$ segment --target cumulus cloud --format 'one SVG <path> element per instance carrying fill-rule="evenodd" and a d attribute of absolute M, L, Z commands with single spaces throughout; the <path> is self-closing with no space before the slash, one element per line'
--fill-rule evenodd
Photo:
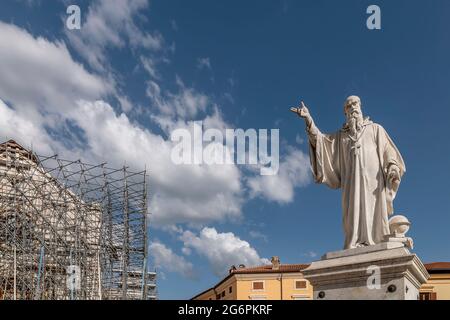
<path fill-rule="evenodd" d="M 113 90 L 102 78 L 88 73 L 81 64 L 74 62 L 64 42 L 51 42 L 41 37 L 34 37 L 25 30 L 12 25 L 0 22 L 0 70 L 0 97 L 4 100 L 14 102 L 17 108 L 30 109 L 37 105 L 42 111 L 62 113 L 74 106 L 74 102 L 78 99 L 94 100 L 100 98 Z"/>
<path fill-rule="evenodd" d="M 281 204 L 293 201 L 296 187 L 303 186 L 310 182 L 310 166 L 308 156 L 300 150 L 290 147 L 288 153 L 281 162 L 278 174 L 269 176 L 254 176 L 247 179 L 247 183 L 252 197 L 262 197 L 270 201 L 274 201 Z"/>
<path fill-rule="evenodd" d="M 109 104 L 99 101 L 94 103 L 90 102 L 80 102 L 77 109 L 72 110 L 69 115 L 83 131 L 87 140 L 89 151 L 97 158 L 101 158 L 107 155 L 110 161 L 118 165 L 124 162 L 135 167 L 141 168 L 146 164 L 149 171 L 152 194 L 150 205 L 153 223 L 158 224 L 170 223 L 219 221 L 226 218 L 239 217 L 241 204 L 240 195 L 241 188 L 240 179 L 240 173 L 236 166 L 176 165 L 171 161 L 172 142 L 141 127 L 131 122 L 125 114 L 117 115 Z"/>
<path fill-rule="evenodd" d="M 224 276 L 232 265 L 236 265 L 243 264 L 247 266 L 252 266 L 270 263 L 268 259 L 261 258 L 256 250 L 246 241 L 242 240 L 231 232 L 225 233 L 220 233 L 214 228 L 205 227 L 201 230 L 199 236 L 190 231 L 185 231 L 180 238 L 183 242 L 185 248 L 191 249 L 195 250 L 197 254 L 204 256 L 209 262 L 214 273 L 218 276 Z"/>
<path fill-rule="evenodd" d="M 17 140 L 22 142 L 25 147 L 31 147 L 33 144 L 33 149 L 42 153 L 50 154 L 53 152 L 51 146 L 52 142 L 49 136 L 43 132 L 41 128 L 28 119 L 25 118 L 16 111 L 8 106 L 0 99 L 0 137 L 5 140 L 13 137 Z"/>
<path fill-rule="evenodd" d="M 91 162 L 107 161 L 113 165 L 127 164 L 138 170 L 146 166 L 150 175 L 150 196 L 149 208 L 152 213 L 152 223 L 159 226 L 181 223 L 204 224 L 228 219 L 233 221 L 240 220 L 242 216 L 241 208 L 244 201 L 243 175 L 236 165 L 175 165 L 171 160 L 172 143 L 168 137 L 171 129 L 191 126 L 193 118 L 204 120 L 204 127 L 223 130 L 231 125 L 225 123 L 219 110 L 210 97 L 186 85 L 177 76 L 177 91 L 161 90 L 156 78 L 149 80 L 147 93 L 155 110 L 152 119 L 163 128 L 164 134 L 156 133 L 135 121 L 126 114 L 118 112 L 106 100 L 108 95 L 116 91 L 114 82 L 105 74 L 100 75 L 87 71 L 84 66 L 74 60 L 64 42 L 50 40 L 34 36 L 25 30 L 12 25 L 0 22 L 0 71 L 0 99 L 6 103 L 0 103 L 1 121 L 0 135 L 16 138 L 27 146 L 32 145 L 43 153 L 57 153 L 67 158 L 80 157 Z M 137 45 L 129 32 L 138 26 L 132 20 L 139 10 L 147 6 L 147 1 L 139 0 L 125 1 L 97 1 L 91 6 L 81 34 L 75 37 L 92 50 L 96 57 L 93 61 L 102 64 L 105 58 L 105 50 L 111 46 L 121 47 L 128 43 Z M 249 178 L 248 183 L 253 196 L 264 196 L 271 201 L 288 202 L 293 198 L 293 189 L 304 181 L 302 167 L 302 154 L 292 152 L 280 169 L 279 176 Z M 147 73 L 157 75 L 154 65 L 147 61 Z M 132 102 L 125 98 L 121 102 L 128 110 L 132 108 Z M 144 42 L 143 47 L 157 49 L 158 45 L 153 46 Z M 135 37 L 145 37 L 151 35 L 140 32 Z M 123 26 L 109 30 L 109 24 Z M 108 12 L 115 7 L 119 12 Z M 125 2 L 130 6 L 125 8 Z"/>
<path fill-rule="evenodd" d="M 0 22 L 0 36 L 2 40 L 0 44 L 0 97 L 7 105 L 2 105 L 2 117 L 12 117 L 10 121 L 0 128 L 3 136 L 17 139 L 26 146 L 33 144 L 35 150 L 41 152 L 53 152 L 57 153 L 77 140 L 73 130 L 68 129 L 69 125 L 65 118 L 67 112 L 77 107 L 76 101 L 80 99 L 95 100 L 107 95 L 114 90 L 109 82 L 98 76 L 90 73 L 80 64 L 74 61 L 65 44 L 59 41 L 52 42 L 42 37 L 35 37 L 25 30 L 13 25 Z"/>
<path fill-rule="evenodd" d="M 189 262 L 183 257 L 176 254 L 169 248 L 163 244 L 159 242 L 152 242 L 149 246 L 149 251 L 153 260 L 155 267 L 170 272 L 175 272 L 180 274 L 187 278 L 194 279 L 196 276 L 194 269 L 193 264 Z"/>
<path fill-rule="evenodd" d="M 232 127 L 224 121 L 219 108 L 209 96 L 187 85 L 178 76 L 176 91 L 168 91 L 161 88 L 156 65 L 147 55 L 139 61 L 150 77 L 146 93 L 152 105 L 152 120 L 161 127 L 163 135 L 141 125 L 127 114 L 118 112 L 106 101 L 109 95 L 117 96 L 124 112 L 133 109 L 132 101 L 117 94 L 117 85 L 107 59 L 107 50 L 111 48 L 140 48 L 157 51 L 162 49 L 164 39 L 157 33 L 142 32 L 134 20 L 148 5 L 148 0 L 98 0 L 90 6 L 81 31 L 66 33 L 71 45 L 90 65 L 96 73 L 91 72 L 73 59 L 65 43 L 34 36 L 25 30 L 10 24 L 0 23 L 0 136 L 16 139 L 25 146 L 32 146 L 42 154 L 56 153 L 67 158 L 80 157 L 92 163 L 107 161 L 113 166 L 120 166 L 125 163 L 137 170 L 147 168 L 149 172 L 151 224 L 172 229 L 183 242 L 182 252 L 186 255 L 197 253 L 207 259 L 216 275 L 224 275 L 231 264 L 259 265 L 269 263 L 247 242 L 230 232 L 221 234 L 215 228 L 203 228 L 198 234 L 176 228 L 175 224 L 186 223 L 203 225 L 207 223 L 226 220 L 239 221 L 242 216 L 241 208 L 244 201 L 243 174 L 236 165 L 175 165 L 171 160 L 172 143 L 168 137 L 171 130 L 178 128 L 189 128 L 194 120 L 203 120 L 204 127 L 222 130 Z M 292 201 L 295 187 L 306 183 L 307 158 L 299 151 L 291 150 L 280 168 L 278 176 L 252 177 L 246 180 L 252 196 L 284 203 Z M 177 272 L 189 278 L 194 277 L 193 264 L 160 242 L 151 242 L 150 251 L 156 266 L 170 272 Z M 264 235 L 254 232 L 251 237 L 264 239 Z M 204 68 L 210 66 L 209 59 L 201 62 Z M 139 51 L 136 56 L 143 57 Z"/>
<path fill-rule="evenodd" d="M 0 108 L 4 125 L 0 129 L 0 133 L 5 137 L 14 138 L 28 146 L 32 144 L 43 153 L 56 153 L 66 157 L 82 157 L 84 161 L 97 162 L 107 161 L 113 165 L 121 165 L 125 163 L 139 170 L 146 166 L 149 170 L 151 187 L 150 207 L 153 225 L 177 223 L 205 223 L 227 219 L 239 219 L 241 212 L 241 175 L 236 166 L 212 166 L 174 165 L 171 160 L 172 142 L 165 136 L 156 134 L 132 120 L 125 114 L 116 112 L 110 104 L 97 99 L 113 89 L 107 87 L 100 77 L 90 73 L 72 59 L 63 42 L 52 42 L 39 37 L 34 37 L 26 31 L 15 26 L 0 23 L 0 36 L 7 41 L 0 43 L 0 99 L 8 103 L 7 107 L 3 102 Z M 181 109 L 185 108 L 194 110 L 198 102 L 201 109 L 206 108 L 207 96 L 198 93 L 192 88 L 185 88 L 179 79 L 180 92 L 164 96 L 169 100 L 163 100 L 167 108 Z M 224 126 L 221 116 L 217 112 L 205 117 L 205 123 Z M 176 123 L 172 122 L 172 126 L 189 126 L 183 119 Z"/>

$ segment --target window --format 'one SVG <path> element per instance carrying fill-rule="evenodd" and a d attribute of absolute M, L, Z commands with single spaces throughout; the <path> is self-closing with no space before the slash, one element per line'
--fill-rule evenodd
<path fill-rule="evenodd" d="M 225 297 L 225 292 L 224 290 L 221 294 L 221 297 Z"/>
<path fill-rule="evenodd" d="M 254 281 L 252 284 L 252 289 L 255 290 L 264 290 L 264 282 L 262 281 Z"/>
<path fill-rule="evenodd" d="M 216 300 L 220 300 L 221 297 L 220 294 L 217 294 L 216 296 Z"/>
<path fill-rule="evenodd" d="M 232 287 L 230 285 L 229 290 L 230 295 L 232 292 Z"/>
<path fill-rule="evenodd" d="M 307 287 L 307 281 L 305 280 L 296 280 L 295 283 L 295 289 L 297 290 L 306 289 Z"/>
<path fill-rule="evenodd" d="M 420 295 L 420 300 L 437 300 L 437 293 L 433 292 L 421 292 Z"/>

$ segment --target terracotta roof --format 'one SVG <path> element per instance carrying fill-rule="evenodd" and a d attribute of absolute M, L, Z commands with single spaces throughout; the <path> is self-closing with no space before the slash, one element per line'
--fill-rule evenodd
<path fill-rule="evenodd" d="M 450 274 L 450 262 L 434 262 L 425 264 L 424 265 L 429 273 L 438 272 L 449 272 Z"/>
<path fill-rule="evenodd" d="M 273 265 L 265 265 L 253 267 L 245 268 L 246 267 L 234 269 L 230 269 L 230 273 L 238 274 L 257 273 L 268 273 L 291 272 L 299 272 L 305 269 L 310 265 L 308 264 L 280 264 L 279 269 L 273 269 Z"/>
<path fill-rule="evenodd" d="M 273 269 L 271 265 L 265 265 L 253 267 L 245 268 L 247 267 L 239 268 L 234 270 L 230 270 L 230 273 L 246 274 L 247 273 L 268 273 L 291 272 L 299 272 L 307 268 L 311 264 L 281 264 L 279 269 Z M 450 262 L 434 262 L 430 263 L 423 264 L 429 272 L 438 271 L 450 271 Z"/>

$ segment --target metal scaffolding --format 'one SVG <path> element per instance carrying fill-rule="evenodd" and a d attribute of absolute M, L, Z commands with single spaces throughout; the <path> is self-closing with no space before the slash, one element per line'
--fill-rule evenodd
<path fill-rule="evenodd" d="M 148 270 L 147 209 L 147 171 L 131 172 L 126 166 L 118 169 L 109 168 L 106 163 L 95 165 L 61 159 L 57 156 L 39 156 L 11 140 L 0 145 L 0 299 L 145 299 L 156 299 L 155 273 Z"/>

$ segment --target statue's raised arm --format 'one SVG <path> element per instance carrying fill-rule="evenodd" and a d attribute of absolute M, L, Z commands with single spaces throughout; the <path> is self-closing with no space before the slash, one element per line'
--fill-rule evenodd
<path fill-rule="evenodd" d="M 301 105 L 298 107 L 292 107 L 291 106 L 290 111 L 295 113 L 299 116 L 305 120 L 306 127 L 306 131 L 307 131 L 310 138 L 310 142 L 315 146 L 317 134 L 320 132 L 316 126 L 312 117 L 310 114 L 309 110 L 306 106 L 303 101 L 301 101 Z"/>

